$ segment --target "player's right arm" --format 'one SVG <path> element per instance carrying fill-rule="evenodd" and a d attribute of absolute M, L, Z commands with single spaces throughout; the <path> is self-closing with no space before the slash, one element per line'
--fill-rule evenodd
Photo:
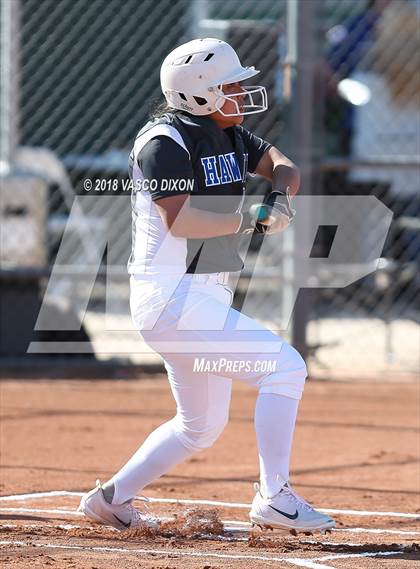
<path fill-rule="evenodd" d="M 194 238 L 209 238 L 232 234 L 236 232 L 240 224 L 241 220 L 241 215 L 236 213 L 230 214 L 226 214 L 210 212 L 194 208 L 190 206 L 190 199 L 188 195 L 173 196 L 160 199 L 154 202 L 165 226 L 175 237 Z"/>
<path fill-rule="evenodd" d="M 209 238 L 233 234 L 238 230 L 242 220 L 241 214 L 236 213 L 228 214 L 210 212 L 190 207 L 190 194 L 192 190 L 180 190 L 182 186 L 191 188 L 195 182 L 190 159 L 187 151 L 171 138 L 164 136 L 159 136 L 149 141 L 140 152 L 138 158 L 138 163 L 145 179 L 149 181 L 150 193 L 165 226 L 175 237 L 190 238 Z M 184 180 L 191 184 L 172 184 L 170 191 L 165 188 L 164 180 Z M 156 180 L 152 188 L 151 180 Z"/>

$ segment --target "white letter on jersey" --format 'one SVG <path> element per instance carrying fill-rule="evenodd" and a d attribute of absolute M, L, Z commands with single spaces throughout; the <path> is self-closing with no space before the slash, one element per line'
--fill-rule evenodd
<path fill-rule="evenodd" d="M 205 173 L 205 182 L 206 186 L 210 186 L 219 185 L 220 181 L 217 170 L 216 165 L 216 156 L 205 157 L 201 158 L 201 162 Z"/>

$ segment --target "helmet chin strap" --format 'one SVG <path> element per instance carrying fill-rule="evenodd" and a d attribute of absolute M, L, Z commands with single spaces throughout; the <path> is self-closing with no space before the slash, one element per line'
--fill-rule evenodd
<path fill-rule="evenodd" d="M 226 95 L 219 87 L 218 92 L 218 98 L 215 105 L 218 112 L 226 117 L 243 116 L 260 113 L 268 109 L 267 98 L 267 93 L 265 87 L 259 86 L 251 86 L 249 87 L 242 87 L 242 91 L 237 93 L 233 93 Z M 226 113 L 221 109 L 226 101 L 232 102 L 235 106 L 237 112 L 231 113 Z M 244 110 L 240 111 L 240 107 L 236 98 L 239 96 L 249 97 L 250 104 L 242 104 Z M 255 104 L 252 94 L 260 93 L 262 100 L 262 104 Z"/>

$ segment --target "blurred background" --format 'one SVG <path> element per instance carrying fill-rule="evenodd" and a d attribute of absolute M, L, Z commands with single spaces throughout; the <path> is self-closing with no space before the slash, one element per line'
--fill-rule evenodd
<path fill-rule="evenodd" d="M 420 158 L 420 3 L 410 0 L 1 0 L 1 42 L 0 361 L 5 369 L 49 365 L 141 366 L 146 370 L 160 367 L 160 359 L 145 347 L 130 324 L 126 264 L 131 248 L 130 195 L 119 190 L 95 191 L 95 180 L 127 180 L 127 162 L 133 139 L 161 98 L 159 75 L 161 61 L 174 47 L 196 37 L 216 37 L 229 42 L 237 51 L 243 63 L 261 70 L 257 83 L 267 86 L 269 111 L 246 119 L 246 127 L 279 147 L 302 168 L 302 193 L 314 195 L 375 195 L 393 212 L 393 219 L 377 270 L 343 289 L 327 287 L 334 274 L 314 274 L 314 287 L 300 291 L 290 324 L 283 334 L 305 354 L 311 375 L 321 377 L 401 377 L 419 372 L 419 330 Z M 234 300 L 240 307 L 253 269 L 256 284 L 249 301 L 264 322 L 273 328 L 283 312 L 289 310 L 293 277 L 294 242 L 292 233 L 282 245 L 281 261 L 273 261 L 268 247 L 262 250 L 266 257 L 255 264 L 262 241 L 254 237 Z M 311 256 L 327 258 L 336 232 L 333 226 L 325 226 L 319 229 Z M 367 235 L 373 230 L 367 217 L 365 225 L 354 228 L 354 249 L 368 247 Z M 268 189 L 266 182 L 252 178 L 249 188 L 252 193 L 264 194 Z M 87 194 L 84 182 L 92 179 L 94 188 Z"/>

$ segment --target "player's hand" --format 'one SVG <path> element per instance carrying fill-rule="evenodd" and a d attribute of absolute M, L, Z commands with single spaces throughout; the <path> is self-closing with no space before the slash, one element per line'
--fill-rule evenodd
<path fill-rule="evenodd" d="M 289 187 L 287 187 L 285 191 L 278 190 L 274 190 L 268 195 L 264 201 L 265 204 L 278 210 L 289 218 L 290 222 L 296 214 L 296 212 L 292 206 L 292 198 L 290 194 Z"/>
<path fill-rule="evenodd" d="M 251 233 L 255 231 L 261 233 L 273 234 L 283 231 L 289 226 L 294 217 L 296 212 L 292 207 L 290 195 L 288 191 L 284 192 L 276 190 L 269 194 L 263 203 L 251 206 L 248 212 L 242 213 L 243 217 L 241 225 L 238 229 L 237 233 Z"/>
<path fill-rule="evenodd" d="M 285 230 L 290 224 L 291 220 L 287 215 L 280 211 L 275 208 L 271 208 L 270 212 L 267 218 L 262 221 L 257 223 L 255 228 L 257 232 L 268 234 L 278 233 Z"/>
<path fill-rule="evenodd" d="M 262 203 L 251 206 L 248 212 L 242 212 L 242 222 L 236 233 L 249 234 L 255 231 L 259 233 L 266 233 L 270 234 L 280 232 L 287 228 L 290 223 L 289 217 L 281 211 Z"/>
<path fill-rule="evenodd" d="M 259 220 L 256 226 L 256 230 L 260 232 L 271 234 L 280 232 L 286 229 L 290 224 L 296 213 L 292 206 L 291 196 L 287 187 L 286 191 L 274 190 L 270 193 L 264 201 L 264 206 L 267 207 L 267 214 L 265 219 Z M 263 217 L 262 213 L 259 217 Z"/>

